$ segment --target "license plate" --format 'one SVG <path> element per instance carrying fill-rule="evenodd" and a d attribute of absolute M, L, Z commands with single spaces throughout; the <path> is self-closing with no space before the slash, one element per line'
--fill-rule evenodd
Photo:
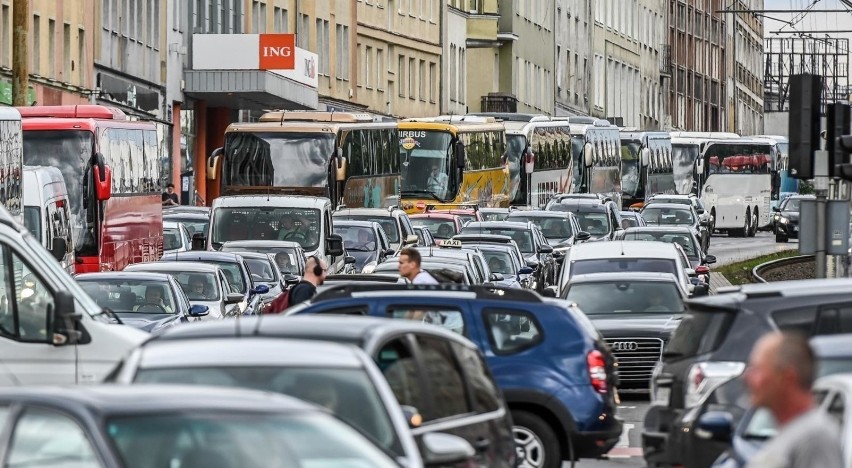
<path fill-rule="evenodd" d="M 663 406 L 668 406 L 671 393 L 671 389 L 667 387 L 663 387 L 661 388 L 657 388 L 654 396 L 654 400 L 651 404 Z"/>

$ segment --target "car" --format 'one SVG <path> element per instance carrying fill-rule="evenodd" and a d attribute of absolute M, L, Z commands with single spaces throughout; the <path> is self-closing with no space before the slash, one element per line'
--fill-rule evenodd
<path fill-rule="evenodd" d="M 333 213 L 333 222 L 343 220 L 373 221 L 380 224 L 385 232 L 392 247 L 397 251 L 401 250 L 403 247 L 417 245 L 418 239 L 409 216 L 402 210 L 397 207 L 389 207 L 388 209 L 372 208 L 355 208 L 351 209 L 343 207 Z"/>
<path fill-rule="evenodd" d="M 327 275 L 322 285 L 317 286 L 318 293 L 330 288 L 341 285 L 368 284 L 405 284 L 406 280 L 401 277 L 397 274 L 378 274 L 373 273 L 369 274 L 335 275 Z"/>
<path fill-rule="evenodd" d="M 414 227 L 415 232 L 418 238 L 418 242 L 417 245 L 426 247 L 433 246 L 437 245 L 437 241 L 432 235 L 428 228 L 415 226 Z"/>
<path fill-rule="evenodd" d="M 561 252 L 568 249 L 576 243 L 583 242 L 591 238 L 590 234 L 581 229 L 574 214 L 569 212 L 551 211 L 526 211 L 512 210 L 505 221 L 514 222 L 530 222 L 538 226 L 548 243 L 553 247 L 555 251 Z"/>
<path fill-rule="evenodd" d="M 110 272 L 78 274 L 75 279 L 86 292 L 99 306 L 110 309 L 122 323 L 153 334 L 182 323 L 199 320 L 210 313 L 208 307 L 201 304 L 192 305 L 180 285 L 171 275 L 150 273 Z"/>
<path fill-rule="evenodd" d="M 640 213 L 645 220 L 648 226 L 684 226 L 690 228 L 694 234 L 699 240 L 702 251 L 706 253 L 709 249 L 710 241 L 710 231 L 691 206 L 673 203 L 652 203 L 645 206 Z"/>
<path fill-rule="evenodd" d="M 643 227 L 647 225 L 643 217 L 638 212 L 632 211 L 620 211 L 621 221 L 621 225 L 622 229 L 628 229 L 634 227 Z"/>
<path fill-rule="evenodd" d="M 472 260 L 465 257 L 441 256 L 423 256 L 421 259 L 421 268 L 428 272 L 440 282 L 451 282 L 470 285 L 483 283 L 482 278 L 475 268 Z M 399 257 L 392 257 L 385 262 L 377 266 L 373 271 L 375 274 L 388 275 L 398 274 L 399 268 Z"/>
<path fill-rule="evenodd" d="M 512 435 L 511 419 L 494 379 L 475 344 L 462 336 L 442 328 L 413 321 L 357 316 L 339 316 L 347 312 L 339 306 L 335 315 L 325 316 L 308 315 L 286 316 L 269 315 L 245 318 L 232 325 L 221 323 L 196 331 L 190 330 L 197 327 L 178 327 L 158 339 L 192 340 L 233 336 L 237 333 L 271 339 L 316 340 L 357 346 L 370 356 L 386 379 L 400 406 L 418 408 L 422 423 L 413 430 L 416 440 L 434 431 L 461 436 L 477 449 L 480 459 L 477 465 L 492 467 L 516 467 L 516 452 Z M 321 294 L 339 294 L 338 289 L 332 288 Z M 303 309 L 308 302 L 294 306 L 289 310 Z M 360 314 L 360 307 L 353 311 Z"/>
<path fill-rule="evenodd" d="M 436 240 L 439 245 L 443 240 L 447 240 L 460 232 L 465 223 L 460 216 L 447 213 L 438 213 L 430 212 L 425 213 L 409 215 L 413 226 L 427 228 Z"/>
<path fill-rule="evenodd" d="M 716 263 L 716 257 L 705 253 L 701 248 L 700 243 L 693 230 L 687 227 L 669 226 L 647 226 L 626 229 L 620 236 L 619 240 L 648 241 L 653 241 L 678 244 L 682 247 L 689 261 L 690 268 L 694 270 L 701 281 L 709 284 L 710 269 L 708 265 Z"/>
<path fill-rule="evenodd" d="M 407 407 L 404 413 L 387 381 L 369 355 L 355 345 L 313 340 L 303 340 L 242 334 L 231 327 L 231 335 L 206 338 L 173 339 L 169 338 L 150 340 L 127 357 L 111 378 L 111 382 L 126 384 L 203 384 L 230 387 L 242 387 L 288 395 L 326 408 L 338 418 L 367 435 L 378 445 L 408 467 L 424 467 L 409 421 L 419 414 L 417 408 Z M 457 438 L 456 444 L 468 447 L 454 461 L 466 462 L 473 458 L 474 450 L 465 440 L 448 434 L 430 431 L 440 439 Z M 431 439 L 421 436 L 417 438 L 426 443 Z"/>
<path fill-rule="evenodd" d="M 506 219 L 510 210 L 509 208 L 493 208 L 490 207 L 486 208 L 479 208 L 478 210 L 481 217 L 483 221 L 502 221 Z"/>
<path fill-rule="evenodd" d="M 741 286 L 718 290 L 716 295 L 688 301 L 686 311 L 665 348 L 661 364 L 655 369 L 651 385 L 652 403 L 645 416 L 642 437 L 645 460 L 649 466 L 676 464 L 698 457 L 712 462 L 725 448 L 695 436 L 695 423 L 708 411 L 728 411 L 732 416 L 731 424 L 736 425 L 745 412 L 743 400 L 746 388 L 735 381 L 744 371 L 753 345 L 765 332 L 793 330 L 812 336 L 836 334 L 850 329 L 852 322 L 843 305 L 852 302 L 852 279 L 824 279 L 776 282 Z"/>
<path fill-rule="evenodd" d="M 304 269 L 306 261 L 306 254 L 299 243 L 291 241 L 253 241 L 230 241 L 223 243 L 220 251 L 225 252 L 253 252 L 270 254 L 274 257 L 279 270 L 284 276 L 285 279 L 289 284 L 295 276 L 296 283 L 304 273 Z"/>
<path fill-rule="evenodd" d="M 803 195 L 791 196 L 784 200 L 780 206 L 776 208 L 773 218 L 773 223 L 776 242 L 785 243 L 790 239 L 798 239 L 799 233 L 799 226 L 800 208 L 802 200 L 814 200 L 815 196 Z"/>
<path fill-rule="evenodd" d="M 447 209 L 437 208 L 431 205 L 427 205 L 426 209 L 426 213 L 443 214 L 449 214 L 461 217 L 462 225 L 476 221 L 486 221 L 479 212 L 479 207 L 476 205 L 461 205 L 456 208 Z M 441 205 L 442 207 L 448 205 Z"/>
<path fill-rule="evenodd" d="M 378 223 L 370 221 L 358 221 L 336 220 L 333 227 L 334 232 L 342 236 L 347 254 L 355 258 L 354 273 L 370 273 L 375 266 L 383 262 L 386 258 L 394 255 L 395 251 L 392 247 L 384 231 Z"/>
<path fill-rule="evenodd" d="M 523 289 L 534 289 L 537 283 L 534 276 L 534 269 L 528 266 L 524 257 L 513 238 L 508 236 L 483 234 L 462 234 L 453 237 L 451 240 L 460 242 L 462 245 L 481 250 L 484 255 L 489 247 L 496 247 L 501 248 L 507 252 L 512 258 L 512 262 L 516 262 L 520 266 L 517 272 L 517 279 Z"/>
<path fill-rule="evenodd" d="M 592 241 L 603 241 L 615 239 L 621 230 L 620 208 L 611 200 L 602 200 L 595 198 L 561 198 L 552 200 L 546 207 L 546 211 L 567 211 L 575 215 L 582 230 L 589 233 Z"/>
<path fill-rule="evenodd" d="M 645 202 L 644 206 L 656 203 L 679 204 L 690 205 L 699 216 L 699 221 L 703 221 L 712 235 L 715 221 L 710 213 L 705 208 L 703 203 L 700 198 L 693 194 L 686 195 L 672 194 L 657 194 L 652 196 L 649 200 Z"/>
<path fill-rule="evenodd" d="M 574 303 L 587 315 L 611 348 L 618 362 L 619 392 L 634 391 L 648 392 L 653 369 L 661 359 L 664 344 L 668 341 L 684 309 L 685 294 L 676 277 L 669 273 L 646 273 L 638 274 L 632 273 L 599 273 L 573 276 L 564 295 L 567 300 Z"/>
<path fill-rule="evenodd" d="M 521 466 L 558 466 L 572 455 L 576 458 L 595 458 L 608 452 L 621 436 L 622 422 L 616 417 L 615 362 L 609 349 L 595 328 L 578 308 L 566 301 L 543 298 L 530 291 L 490 287 L 450 285 L 385 285 L 378 286 L 343 286 L 325 291 L 306 303 L 297 305 L 286 312 L 289 316 L 347 314 L 394 318 L 405 326 L 428 327 L 445 337 L 465 335 L 481 350 L 511 413 Z M 330 325 L 314 332 L 323 335 L 351 333 L 347 327 Z M 286 320 L 277 321 L 282 329 L 293 330 L 296 324 L 287 325 Z M 262 330 L 269 330 L 271 321 L 263 321 Z M 196 327 L 180 327 L 189 333 Z M 415 321 L 428 321 L 431 325 L 420 324 Z M 443 401 L 454 400 L 447 394 Z M 493 445 L 500 439 L 491 438 Z"/>
<path fill-rule="evenodd" d="M 461 233 L 463 235 L 480 234 L 503 235 L 511 237 L 516 243 L 524 256 L 526 265 L 534 269 L 534 276 L 537 290 L 542 290 L 554 281 L 557 269 L 556 259 L 553 254 L 554 250 L 536 225 L 532 223 L 513 222 L 505 221 L 503 222 L 471 222 L 464 227 Z"/>
<path fill-rule="evenodd" d="M 197 233 L 205 238 L 209 227 L 209 209 L 203 213 L 197 212 L 183 212 L 164 209 L 163 214 L 163 221 L 182 223 L 188 231 L 191 240 Z"/>
<path fill-rule="evenodd" d="M 130 273 L 145 272 L 167 274 L 172 276 L 179 283 L 191 304 L 207 306 L 210 313 L 203 320 L 213 320 L 242 315 L 244 311 L 244 296 L 236 292 L 232 292 L 221 268 L 213 264 L 190 262 L 149 262 L 129 265 L 122 271 Z"/>
<path fill-rule="evenodd" d="M 172 206 L 164 207 L 163 210 L 164 215 L 181 214 L 188 214 L 205 215 L 209 217 L 211 211 L 211 207 L 202 206 L 181 205 L 177 206 Z"/>
<path fill-rule="evenodd" d="M 392 458 L 356 430 L 335 418 L 322 408 L 287 396 L 252 390 L 199 386 L 143 385 L 95 385 L 58 387 L 14 387 L 0 389 L 0 432 L 11 435 L 0 442 L 0 452 L 4 453 L 6 466 L 57 466 L 127 468 L 154 466 L 258 468 L 272 466 L 363 466 L 394 468 L 400 467 Z"/>
<path fill-rule="evenodd" d="M 550 210 L 549 206 L 552 204 L 560 204 L 568 200 L 588 200 L 607 201 L 611 201 L 611 197 L 605 194 L 593 193 L 557 193 L 552 196 L 545 206 L 545 210 Z"/>
<path fill-rule="evenodd" d="M 479 250 L 470 248 L 465 248 L 460 242 L 449 240 L 443 244 L 442 248 L 432 248 L 418 247 L 417 249 L 420 253 L 422 258 L 426 258 L 439 260 L 443 258 L 454 259 L 464 262 L 470 266 L 475 275 L 476 281 L 481 284 L 504 280 L 500 273 L 492 273 L 486 259 Z"/>
<path fill-rule="evenodd" d="M 503 280 L 492 280 L 492 283 L 498 286 L 513 288 L 522 288 L 522 275 L 529 275 L 534 271 L 523 263 L 523 259 L 515 246 L 496 244 L 468 244 L 464 247 L 478 251 L 484 257 L 490 271 L 502 275 Z"/>
<path fill-rule="evenodd" d="M 276 264 L 273 256 L 269 254 L 250 252 L 238 252 L 249 269 L 249 272 L 251 276 L 252 284 L 256 287 L 260 285 L 267 285 L 268 291 L 259 295 L 261 303 L 266 304 L 270 302 L 280 295 L 286 287 L 286 282 L 282 276 Z"/>
<path fill-rule="evenodd" d="M 163 221 L 163 248 L 164 254 L 171 253 L 184 252 L 192 249 L 191 236 L 184 225 L 181 223 L 170 221 Z"/>

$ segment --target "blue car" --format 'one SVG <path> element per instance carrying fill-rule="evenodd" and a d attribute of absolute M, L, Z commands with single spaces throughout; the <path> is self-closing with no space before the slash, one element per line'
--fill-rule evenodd
<path fill-rule="evenodd" d="M 623 425 L 615 416 L 617 398 L 615 388 L 614 358 L 598 332 L 581 311 L 566 301 L 543 298 L 532 292 L 516 289 L 476 286 L 449 285 L 425 286 L 383 284 L 379 285 L 343 285 L 327 289 L 309 301 L 289 309 L 286 314 L 351 314 L 416 320 L 433 324 L 463 335 L 475 343 L 483 353 L 510 410 L 514 424 L 513 431 L 521 462 L 529 466 L 560 466 L 560 460 L 585 457 L 595 458 L 608 452 L 617 442 Z"/>

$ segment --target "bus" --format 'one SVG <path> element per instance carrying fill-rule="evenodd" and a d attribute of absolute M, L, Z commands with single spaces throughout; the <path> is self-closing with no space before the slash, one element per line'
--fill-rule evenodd
<path fill-rule="evenodd" d="M 399 154 L 401 173 L 400 184 L 401 206 L 407 213 L 422 213 L 429 207 L 433 209 L 445 209 L 465 205 L 476 205 L 486 207 L 509 207 L 511 179 L 507 162 L 506 135 L 504 126 L 491 117 L 462 116 L 410 119 L 398 123 L 399 133 Z"/>
<path fill-rule="evenodd" d="M 767 135 L 758 135 L 750 138 L 763 139 L 769 140 L 775 147 L 777 158 L 775 162 L 775 171 L 773 183 L 773 192 L 772 209 L 780 205 L 784 200 L 790 196 L 798 194 L 799 188 L 799 180 L 792 176 L 789 167 L 789 141 L 785 136 Z"/>
<path fill-rule="evenodd" d="M 207 204 L 219 195 L 262 194 L 283 194 L 328 197 L 335 208 L 341 205 L 349 207 L 385 207 L 398 205 L 400 167 L 399 163 L 397 127 L 395 122 L 374 122 L 372 115 L 339 112 L 275 111 L 262 115 L 257 123 L 232 123 L 225 129 L 224 148 L 216 149 L 208 160 L 206 179 L 214 181 L 208 189 Z"/>
<path fill-rule="evenodd" d="M 545 206 L 555 193 L 567 193 L 572 191 L 574 178 L 571 154 L 571 126 L 565 121 L 553 121 L 545 116 L 532 116 L 529 121 L 505 121 L 508 150 L 508 163 L 510 178 L 510 199 L 512 205 Z"/>
<path fill-rule="evenodd" d="M 646 132 L 623 129 L 620 134 L 621 142 L 621 176 L 623 200 L 623 209 L 634 208 L 641 208 L 649 197 L 658 194 L 676 194 L 672 160 L 672 143 L 668 132 Z"/>
<path fill-rule="evenodd" d="M 732 139 L 740 138 L 739 134 L 722 132 L 671 132 L 672 157 L 673 173 L 675 184 L 675 193 L 682 195 L 698 195 L 697 185 L 695 183 L 695 165 L 704 147 L 709 140 Z"/>
<path fill-rule="evenodd" d="M 35 106 L 18 108 L 23 118 L 23 141 L 24 163 L 29 166 L 53 166 L 61 171 L 68 191 L 76 272 L 120 271 L 128 264 L 159 260 L 163 252 L 160 159 L 156 129 L 152 122 L 132 121 L 119 109 L 98 105 L 66 105 L 62 106 Z"/>
<path fill-rule="evenodd" d="M 23 224 L 22 205 L 23 151 L 21 114 L 14 108 L 10 107 L 0 107 L 0 203 L 7 209 L 9 213 L 19 224 Z"/>
<path fill-rule="evenodd" d="M 621 184 L 620 132 L 618 127 L 610 124 L 607 120 L 571 117 L 568 121 L 570 125 L 572 138 L 573 175 L 574 179 L 572 193 L 594 193 L 607 195 L 621 207 L 622 190 Z"/>

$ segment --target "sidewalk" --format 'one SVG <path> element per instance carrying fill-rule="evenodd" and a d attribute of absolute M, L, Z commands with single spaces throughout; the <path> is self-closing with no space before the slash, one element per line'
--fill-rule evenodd
<path fill-rule="evenodd" d="M 724 275 L 718 272 L 714 272 L 710 274 L 710 294 L 714 294 L 718 289 L 733 286 L 727 279 Z"/>

